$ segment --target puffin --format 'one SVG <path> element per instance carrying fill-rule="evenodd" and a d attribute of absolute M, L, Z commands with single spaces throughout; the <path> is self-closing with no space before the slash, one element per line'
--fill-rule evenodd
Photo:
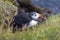
<path fill-rule="evenodd" d="M 13 33 L 17 32 L 16 31 L 16 29 L 18 29 L 22 30 L 24 24 L 25 25 L 26 25 L 27 28 L 34 26 L 39 22 L 40 22 L 40 18 L 39 20 L 40 16 L 40 14 L 36 12 L 31 12 L 29 13 L 21 13 L 14 16 L 12 21 L 10 25 L 11 26 L 13 27 Z"/>

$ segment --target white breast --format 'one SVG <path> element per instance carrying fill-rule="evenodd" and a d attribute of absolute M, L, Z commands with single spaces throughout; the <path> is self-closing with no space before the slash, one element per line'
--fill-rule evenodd
<path fill-rule="evenodd" d="M 33 20 L 32 19 L 27 27 L 28 27 L 28 28 L 33 26 L 37 24 L 37 21 Z"/>

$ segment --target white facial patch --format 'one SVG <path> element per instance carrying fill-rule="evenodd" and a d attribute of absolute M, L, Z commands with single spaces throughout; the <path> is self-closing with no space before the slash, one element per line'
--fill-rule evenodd
<path fill-rule="evenodd" d="M 35 12 L 30 12 L 34 15 L 31 15 L 32 18 L 36 20 L 37 19 L 38 19 L 40 15 L 39 14 Z"/>

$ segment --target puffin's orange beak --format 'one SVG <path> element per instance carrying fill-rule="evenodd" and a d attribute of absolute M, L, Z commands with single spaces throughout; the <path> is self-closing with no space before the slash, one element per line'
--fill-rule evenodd
<path fill-rule="evenodd" d="M 38 19 L 42 20 L 40 21 L 45 21 L 46 19 L 45 15 L 41 14 L 40 15 Z"/>

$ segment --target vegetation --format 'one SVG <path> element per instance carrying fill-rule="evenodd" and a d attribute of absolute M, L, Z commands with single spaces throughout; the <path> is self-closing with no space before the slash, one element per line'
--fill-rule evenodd
<path fill-rule="evenodd" d="M 42 23 L 33 27 L 31 31 L 31 29 L 27 29 L 27 31 L 23 30 L 22 32 L 18 31 L 16 33 L 12 33 L 11 29 L 8 23 L 8 25 L 7 25 L 4 23 L 5 19 L 9 20 L 9 24 L 12 17 L 12 16 L 16 15 L 13 13 L 15 13 L 17 9 L 18 8 L 11 3 L 12 2 L 0 0 L 0 40 L 60 40 L 60 15 L 53 15 L 49 17 L 46 21 L 46 23 Z"/>

